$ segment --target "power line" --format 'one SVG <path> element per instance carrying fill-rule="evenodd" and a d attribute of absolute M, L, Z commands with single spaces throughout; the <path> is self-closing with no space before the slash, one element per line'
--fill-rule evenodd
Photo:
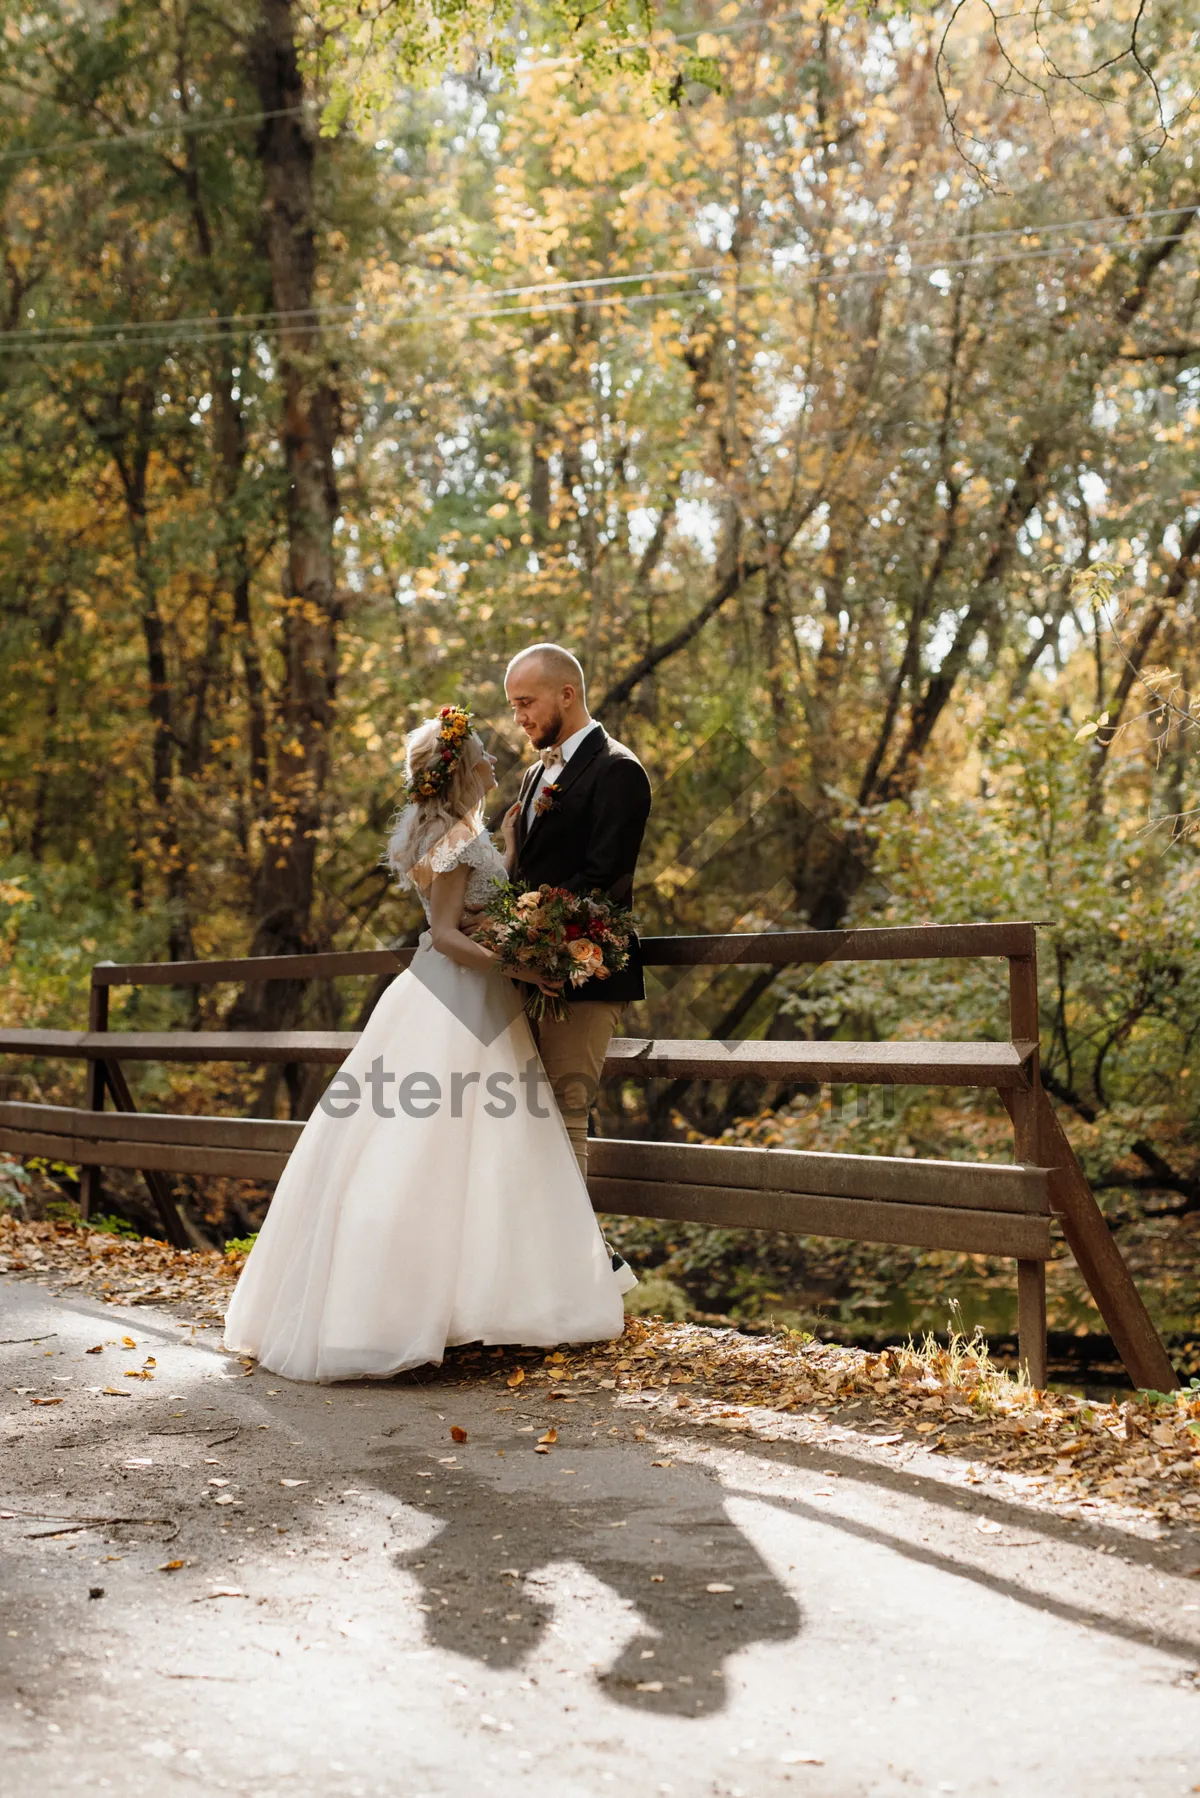
<path fill-rule="evenodd" d="M 253 313 L 186 315 L 177 319 L 141 321 L 87 328 L 86 340 L 99 341 L 119 335 L 131 340 L 171 333 L 193 326 L 205 329 L 221 326 L 248 327 L 277 323 L 345 317 L 369 321 L 359 302 L 339 306 L 318 304 L 309 307 Z M 826 274 L 811 268 L 802 271 L 823 284 L 878 278 L 891 271 L 902 275 L 948 269 L 995 266 L 1010 261 L 1045 259 L 1059 255 L 1080 254 L 1095 248 L 1125 248 L 1172 240 L 1182 233 L 1167 233 L 1137 238 L 1107 238 L 1061 249 L 1018 251 L 1005 256 L 916 264 L 894 270 L 863 268 L 832 270 Z M 538 294 L 616 286 L 686 277 L 691 279 L 718 278 L 729 271 L 721 264 L 707 267 L 682 266 L 666 270 L 647 269 L 621 275 L 588 277 L 489 290 L 478 299 L 524 297 Z M 1112 214 L 1042 226 L 1026 226 L 971 234 L 989 240 L 1010 236 L 1037 236 L 1115 222 L 1128 226 L 1163 217 L 1176 217 L 1188 208 L 1176 207 L 1151 210 L 1134 216 Z M 85 333 L 77 326 L 53 326 L 0 333 L 0 344 L 46 342 L 62 338 L 81 341 Z M 961 241 L 961 233 L 911 241 L 895 240 L 864 249 L 864 256 L 907 255 L 915 247 Z"/>
<path fill-rule="evenodd" d="M 91 328 L 87 334 L 89 340 L 105 340 L 115 335 L 140 339 L 144 336 L 171 332 L 181 326 L 214 327 L 232 325 L 245 326 L 311 319 L 318 322 L 326 318 L 350 315 L 367 319 L 358 301 L 350 305 L 332 306 L 315 305 L 311 307 L 224 315 L 190 315 L 175 319 L 142 321 Z M 586 278 L 492 290 L 478 297 L 510 298 L 571 290 L 623 285 L 640 281 L 660 280 L 722 273 L 719 265 L 698 270 L 690 265 L 669 270 L 637 272 L 625 275 Z M 24 331 L 0 332 L 0 345 L 12 342 L 53 341 L 65 336 L 74 339 L 80 335 L 80 327 L 60 326 Z"/>
<path fill-rule="evenodd" d="M 976 231 L 970 228 L 941 236 L 929 235 L 915 240 L 917 247 L 933 243 L 952 243 L 962 238 L 988 240 L 1010 237 L 1039 236 L 1075 229 L 1083 229 L 1111 223 L 1129 226 L 1164 217 L 1174 217 L 1194 210 L 1200 203 L 1196 201 L 1145 211 L 1134 215 L 1114 213 L 1069 221 L 1025 225 Z M 882 244 L 871 254 L 879 254 L 891 250 L 904 251 L 910 247 L 908 242 L 893 240 Z"/>
<path fill-rule="evenodd" d="M 708 287 L 690 286 L 680 290 L 631 296 L 614 292 L 587 298 L 540 299 L 539 295 L 560 295 L 602 287 L 613 288 L 637 282 L 685 277 L 711 283 L 727 278 L 731 270 L 716 264 L 710 268 L 645 271 L 624 276 L 596 277 L 493 291 L 495 298 L 529 298 L 530 304 L 509 306 L 449 305 L 425 302 L 398 316 L 379 318 L 363 311 L 360 305 L 218 316 L 193 315 L 174 320 L 140 321 L 85 330 L 68 326 L 0 334 L 0 355 L 28 349 L 85 348 L 91 343 L 124 346 L 201 343 L 234 333 L 257 334 L 280 322 L 301 320 L 329 328 L 350 329 L 373 326 L 386 331 L 435 319 L 481 320 L 592 309 L 601 306 L 654 304 L 709 296 Z M 1181 231 L 983 257 L 939 260 L 902 267 L 837 270 L 825 274 L 816 269 L 801 271 L 808 289 L 896 277 L 903 280 L 920 274 L 957 273 L 1061 258 L 1097 250 L 1135 248 L 1181 239 Z M 738 293 L 778 292 L 783 299 L 790 296 L 786 277 L 769 282 L 739 284 Z"/>
<path fill-rule="evenodd" d="M 378 324 L 384 331 L 426 321 L 459 318 L 470 320 L 523 316 L 532 312 L 541 313 L 573 312 L 618 303 L 628 306 L 661 303 L 682 299 L 705 300 L 709 290 L 693 287 L 665 293 L 595 297 L 591 299 L 536 302 L 531 305 L 480 309 L 431 306 L 395 319 L 373 319 L 367 316 L 344 320 L 340 328 L 347 329 L 357 324 Z M 126 347 L 126 339 L 115 332 L 98 340 L 90 336 L 60 337 L 38 345 L 16 359 L 39 360 L 43 353 L 55 350 L 80 350 L 97 341 L 109 347 Z M 195 328 L 155 337 L 138 336 L 131 340 L 130 347 L 191 345 L 214 341 L 227 333 L 214 329 Z M 19 333 L 17 338 L 0 344 L 0 357 L 23 350 Z"/>
<path fill-rule="evenodd" d="M 154 140 L 163 136 L 199 135 L 282 118 L 303 116 L 305 110 L 302 106 L 214 118 L 209 120 L 185 118 L 169 124 L 118 134 L 111 133 L 84 139 L 65 139 L 23 150 L 0 152 L 0 164 L 32 161 L 44 156 L 88 149 L 112 149 Z"/>

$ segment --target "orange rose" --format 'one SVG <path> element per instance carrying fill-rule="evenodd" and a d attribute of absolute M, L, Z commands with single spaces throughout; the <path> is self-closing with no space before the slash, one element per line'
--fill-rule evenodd
<path fill-rule="evenodd" d="M 590 975 L 595 973 L 597 967 L 603 966 L 603 956 L 597 945 L 585 939 L 576 939 L 569 944 L 569 952 L 581 970 Z"/>

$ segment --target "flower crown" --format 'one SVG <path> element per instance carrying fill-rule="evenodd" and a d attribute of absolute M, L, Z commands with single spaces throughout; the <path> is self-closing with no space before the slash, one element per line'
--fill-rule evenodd
<path fill-rule="evenodd" d="M 409 799 L 415 802 L 435 797 L 447 789 L 452 779 L 473 723 L 472 713 L 457 704 L 441 707 L 438 716 L 440 727 L 437 750 L 434 760 L 411 779 L 408 792 Z"/>

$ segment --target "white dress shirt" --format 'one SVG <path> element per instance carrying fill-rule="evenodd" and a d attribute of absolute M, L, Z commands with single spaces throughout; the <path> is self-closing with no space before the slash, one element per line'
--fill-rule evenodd
<path fill-rule="evenodd" d="M 525 816 L 527 829 L 531 827 L 537 815 L 535 803 L 548 786 L 554 784 L 566 763 L 583 741 L 596 726 L 596 720 L 591 720 L 589 724 L 573 734 L 557 747 L 557 754 L 560 759 L 543 768 L 542 780 L 535 782 L 527 799 Z"/>

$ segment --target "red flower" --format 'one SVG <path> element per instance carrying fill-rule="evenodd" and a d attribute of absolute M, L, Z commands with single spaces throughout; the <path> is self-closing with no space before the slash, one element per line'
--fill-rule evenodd
<path fill-rule="evenodd" d="M 580 937 L 583 933 L 582 928 L 576 924 L 570 924 L 566 926 L 565 933 L 567 940 L 571 940 Z"/>

